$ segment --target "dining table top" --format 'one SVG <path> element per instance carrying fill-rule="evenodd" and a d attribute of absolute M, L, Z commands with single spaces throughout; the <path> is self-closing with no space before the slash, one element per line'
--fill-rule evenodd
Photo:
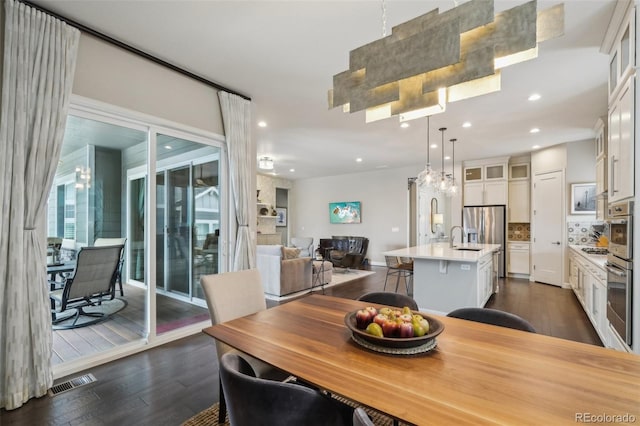
<path fill-rule="evenodd" d="M 250 315 L 204 329 L 205 334 L 290 373 L 302 380 L 411 424 L 556 424 L 584 422 L 640 421 L 640 356 L 539 334 L 453 318 L 431 315 L 444 324 L 444 330 L 437 338 L 437 347 L 429 352 L 413 355 L 398 355 L 375 352 L 354 342 L 344 320 L 346 313 L 377 304 L 321 295 L 312 295 Z"/>

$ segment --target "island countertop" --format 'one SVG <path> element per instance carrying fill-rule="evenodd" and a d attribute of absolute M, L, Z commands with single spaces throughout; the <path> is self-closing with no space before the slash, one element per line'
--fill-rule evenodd
<path fill-rule="evenodd" d="M 493 252 L 499 250 L 501 246 L 498 244 L 457 244 L 451 249 L 448 242 L 445 243 L 434 243 L 411 247 L 385 252 L 382 255 L 389 256 L 407 257 L 416 259 L 439 260 L 443 260 L 463 262 L 476 262 L 480 259 Z M 462 248 L 467 250 L 458 250 L 455 248 Z M 467 249 L 480 249 L 478 250 L 469 250 Z"/>

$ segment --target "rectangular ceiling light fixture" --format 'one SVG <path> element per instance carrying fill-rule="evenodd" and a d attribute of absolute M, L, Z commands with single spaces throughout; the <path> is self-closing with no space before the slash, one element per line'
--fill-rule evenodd
<path fill-rule="evenodd" d="M 564 34 L 564 6 L 560 4 L 538 13 L 536 0 L 531 1 L 495 15 L 493 0 L 472 0 L 441 14 L 436 9 L 393 28 L 390 35 L 350 51 L 349 69 L 333 76 L 333 88 L 329 92 L 329 108 L 343 106 L 343 111 L 352 113 L 365 110 L 367 123 L 399 115 L 401 122 L 445 112 L 447 103 L 485 94 L 500 90 L 500 70 L 507 66 L 537 57 L 538 43 Z"/>

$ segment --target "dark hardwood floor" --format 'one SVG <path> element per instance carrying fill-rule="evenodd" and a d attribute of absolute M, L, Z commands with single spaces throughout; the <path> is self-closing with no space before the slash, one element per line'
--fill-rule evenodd
<path fill-rule="evenodd" d="M 218 401 L 218 369 L 214 341 L 201 333 L 177 341 L 58 380 L 56 383 L 91 372 L 98 381 L 52 397 L 47 396 L 30 401 L 21 408 L 13 411 L 0 410 L 0 425 L 179 425 L 188 418 Z M 499 293 L 491 298 L 487 306 L 515 313 L 530 321 L 539 333 L 596 345 L 600 345 L 599 339 L 571 290 L 517 279 L 510 279 L 501 281 Z M 373 266 L 374 274 L 344 285 L 327 289 L 325 294 L 339 297 L 356 298 L 368 291 L 382 291 L 387 268 Z M 401 283 L 399 292 L 405 289 Z"/>

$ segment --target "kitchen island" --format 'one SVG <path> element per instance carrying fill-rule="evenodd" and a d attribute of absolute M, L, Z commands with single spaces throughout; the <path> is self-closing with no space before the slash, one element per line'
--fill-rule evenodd
<path fill-rule="evenodd" d="M 459 244 L 452 248 L 446 243 L 434 243 L 424 245 L 395 250 L 383 253 L 386 256 L 410 257 L 414 262 L 413 297 L 422 311 L 445 315 L 452 310 L 463 307 L 483 307 L 495 290 L 493 284 L 494 280 L 493 253 L 500 249 L 500 244 Z"/>

